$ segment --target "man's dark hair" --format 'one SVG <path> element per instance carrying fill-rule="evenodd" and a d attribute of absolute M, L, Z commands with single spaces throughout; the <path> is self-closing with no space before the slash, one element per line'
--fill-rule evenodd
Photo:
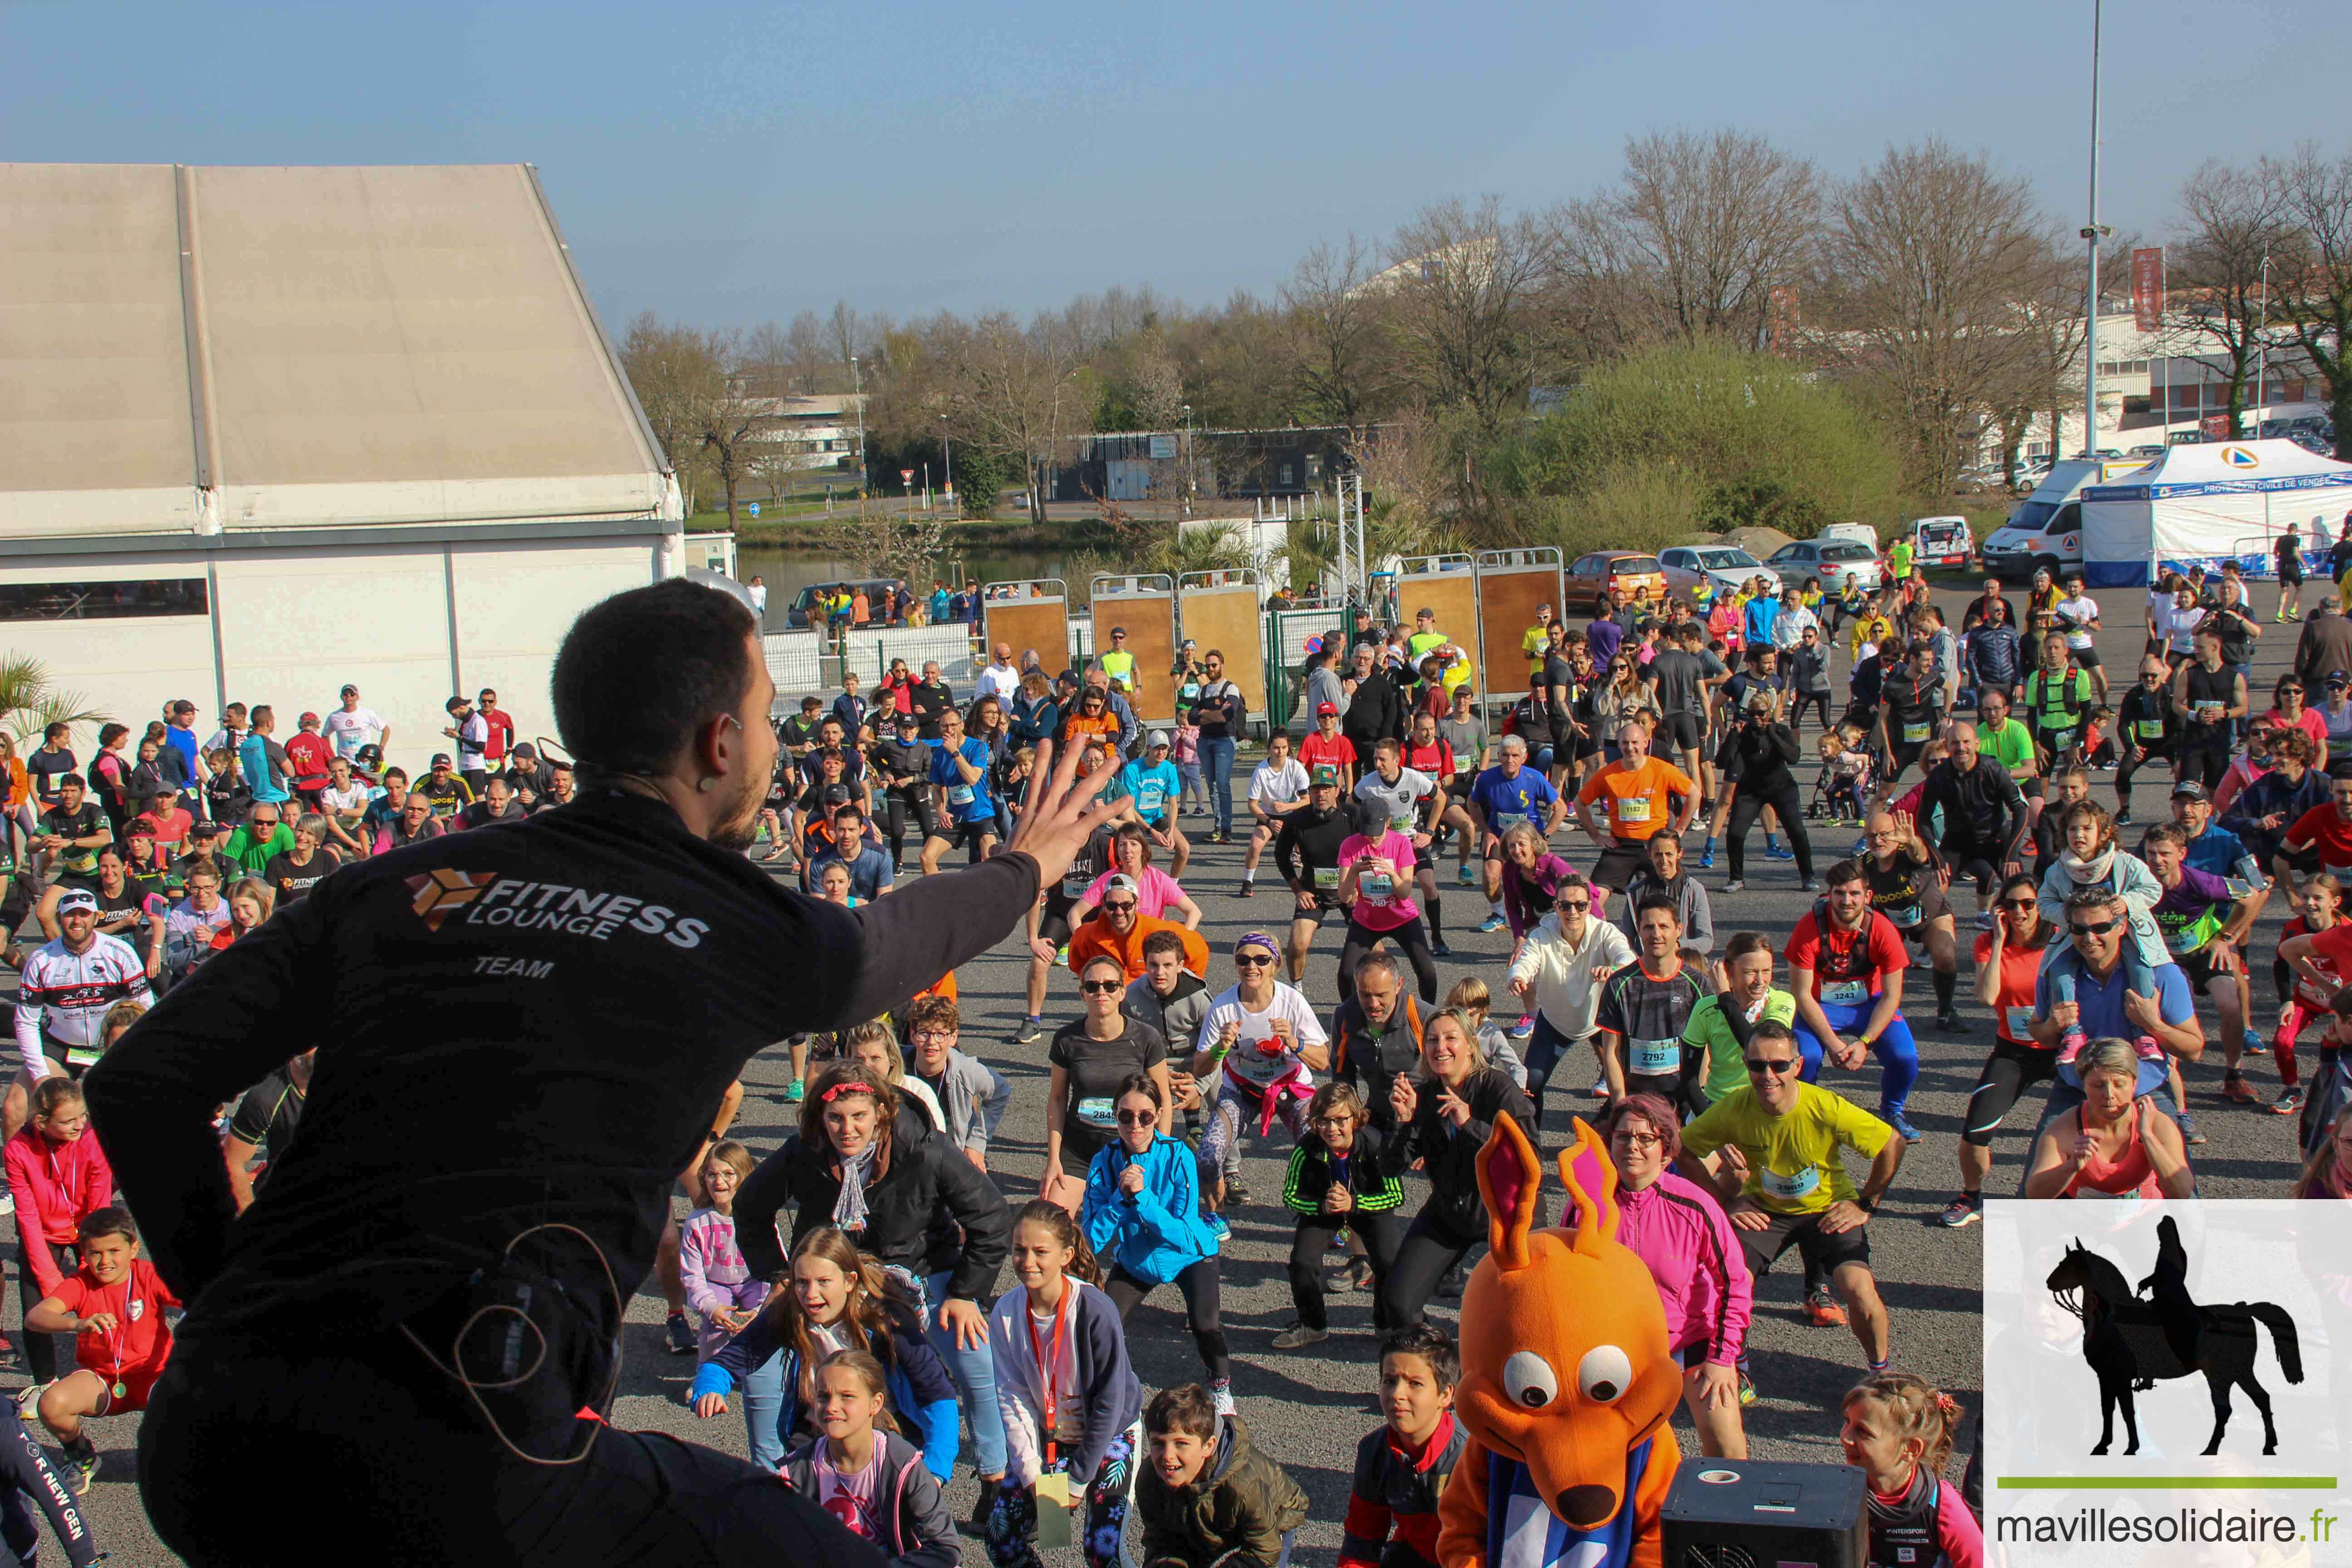
<path fill-rule="evenodd" d="M 1455 1387 L 1460 1377 L 1460 1356 L 1455 1340 L 1442 1331 L 1424 1323 L 1403 1328 L 1388 1336 L 1381 1345 L 1381 1360 L 1392 1355 L 1410 1355 L 1422 1359 L 1429 1364 L 1441 1390 Z"/>
<path fill-rule="evenodd" d="M 1832 888 L 1853 882 L 1866 880 L 1866 874 L 1861 860 L 1848 858 L 1834 864 L 1829 868 L 1823 878 L 1823 887 Z"/>
<path fill-rule="evenodd" d="M 578 616 L 564 637 L 551 674 L 551 697 L 559 735 L 583 767 L 614 772 L 658 773 L 667 767 L 698 729 L 738 705 L 751 679 L 748 641 L 756 628 L 749 607 L 727 594 L 677 577 L 610 596 Z M 766 722 L 765 713 L 735 716 L 743 722 Z"/>
<path fill-rule="evenodd" d="M 1639 901 L 1634 911 L 1637 926 L 1642 916 L 1654 910 L 1666 912 L 1680 926 L 1682 922 L 1682 913 L 1678 901 L 1665 893 L 1654 891 L 1643 895 Z"/>

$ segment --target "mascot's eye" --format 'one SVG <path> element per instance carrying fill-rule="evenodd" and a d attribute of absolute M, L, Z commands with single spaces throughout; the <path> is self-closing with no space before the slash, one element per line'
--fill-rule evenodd
<path fill-rule="evenodd" d="M 1581 1389 L 1587 1398 L 1605 1405 L 1615 1401 L 1633 1381 L 1633 1370 L 1627 1353 L 1614 1345 L 1603 1344 L 1588 1352 L 1580 1362 L 1579 1377 Z"/>
<path fill-rule="evenodd" d="M 1504 1365 L 1502 1379 L 1506 1394 L 1515 1404 L 1532 1408 L 1547 1405 L 1559 1394 L 1555 1370 L 1539 1355 L 1525 1351 L 1511 1354 Z"/>

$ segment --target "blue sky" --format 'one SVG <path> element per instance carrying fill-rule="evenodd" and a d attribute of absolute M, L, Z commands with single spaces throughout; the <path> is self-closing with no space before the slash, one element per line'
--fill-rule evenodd
<path fill-rule="evenodd" d="M 1817 0 L 1590 5 L 1164 4 L 999 5 L 900 0 L 766 8 L 607 4 L 117 5 L 0 0 L 0 159 L 45 162 L 536 163 L 608 323 L 646 309 L 708 325 L 748 325 L 845 298 L 868 310 L 1033 309 L 1118 283 L 1197 303 L 1271 289 L 1318 240 L 1383 237 L 1423 201 L 1456 194 L 1535 207 L 1611 181 L 1629 133 L 1721 124 L 1758 132 L 1845 174 L 1893 143 L 1939 134 L 2029 174 L 2047 205 L 2079 227 L 2085 196 L 2090 0 Z M 2347 133 L 2337 71 L 2352 36 L 2346 0 L 2107 0 L 2102 209 L 2107 222 L 2158 237 L 2172 226 L 2181 177 L 2208 155 L 2236 161 Z"/>

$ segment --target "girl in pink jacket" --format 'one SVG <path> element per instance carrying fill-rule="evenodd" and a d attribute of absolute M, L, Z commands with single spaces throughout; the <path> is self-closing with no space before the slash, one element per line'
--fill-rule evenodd
<path fill-rule="evenodd" d="M 5 1144 L 5 1162 L 21 1245 L 20 1294 L 26 1309 L 39 1304 L 80 1262 L 78 1247 L 81 1219 L 112 1202 L 112 1173 L 95 1133 L 89 1131 L 89 1116 L 80 1088 L 68 1077 L 52 1075 L 33 1085 L 27 1123 Z M 36 1383 L 48 1383 L 75 1365 L 69 1336 L 61 1363 L 58 1335 L 26 1333 L 26 1354 Z"/>
<path fill-rule="evenodd" d="M 1753 1300 L 1753 1280 L 1743 1252 L 1714 1195 L 1668 1168 L 1680 1152 L 1678 1124 L 1673 1108 L 1656 1094 L 1625 1096 L 1602 1124 L 1619 1175 L 1620 1242 L 1644 1258 L 1658 1287 L 1674 1351 L 1684 1364 L 1685 1398 L 1706 1456 L 1745 1459 L 1748 1452 L 1740 1412 L 1753 1387 L 1741 1365 Z"/>
<path fill-rule="evenodd" d="M 768 1284 L 753 1277 L 738 1247 L 731 1210 L 734 1195 L 755 1164 L 748 1149 L 742 1143 L 728 1139 L 712 1146 L 700 1174 L 709 1205 L 693 1211 L 682 1226 L 679 1262 L 688 1306 L 701 1317 L 697 1365 L 709 1362 L 730 1338 L 754 1317 L 768 1297 Z"/>

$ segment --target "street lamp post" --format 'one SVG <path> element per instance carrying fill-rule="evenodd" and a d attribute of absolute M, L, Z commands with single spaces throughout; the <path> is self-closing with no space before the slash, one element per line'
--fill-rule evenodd
<path fill-rule="evenodd" d="M 862 378 L 857 356 L 853 354 L 849 357 L 852 369 L 857 434 L 857 451 L 860 482 L 861 500 L 867 488 L 867 479 L 862 403 Z"/>
<path fill-rule="evenodd" d="M 952 496 L 952 479 L 951 453 L 947 426 L 948 416 L 941 414 L 940 418 L 942 426 L 943 488 L 949 495 Z"/>
<path fill-rule="evenodd" d="M 2267 402 L 2267 345 L 2266 335 L 2268 292 L 2268 276 L 2271 266 L 2271 255 L 2266 247 L 2262 262 L 2261 276 L 2262 302 L 2254 331 L 2258 354 L 2255 390 L 2254 436 L 2259 437 L 2262 420 L 2261 409 Z"/>
<path fill-rule="evenodd" d="M 1189 517 L 1193 510 L 1193 498 L 1196 487 L 1196 478 L 1192 427 L 1192 405 L 1186 404 L 1181 406 L 1185 424 L 1184 458 L 1185 471 L 1182 501 L 1184 514 Z"/>
<path fill-rule="evenodd" d="M 2091 104 L 2091 142 L 2088 224 L 2079 232 L 2088 247 L 2088 294 L 2086 303 L 2085 431 L 2083 447 L 2085 458 L 2095 450 L 2097 392 L 2099 283 L 2099 247 L 2101 238 L 2113 231 L 2099 224 L 2097 205 L 2099 138 L 2100 35 L 2104 0 L 2094 0 L 2094 27 Z M 2053 453 L 2058 449 L 2053 430 Z"/>

